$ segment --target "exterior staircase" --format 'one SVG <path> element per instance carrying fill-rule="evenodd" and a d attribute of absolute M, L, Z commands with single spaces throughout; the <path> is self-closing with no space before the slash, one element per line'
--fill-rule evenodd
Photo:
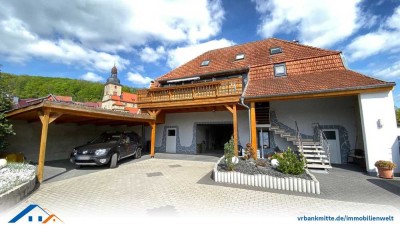
<path fill-rule="evenodd" d="M 289 142 L 291 142 L 298 147 L 298 151 L 303 154 L 306 160 L 306 167 L 310 169 L 322 169 L 327 170 L 332 168 L 330 163 L 329 154 L 329 147 L 323 138 L 318 138 L 323 141 L 316 141 L 313 139 L 302 139 L 299 132 L 297 130 L 297 134 L 290 133 L 286 131 L 277 125 L 270 126 L 270 131 L 272 131 L 276 134 L 285 139 Z M 297 122 L 296 127 L 297 129 Z"/>

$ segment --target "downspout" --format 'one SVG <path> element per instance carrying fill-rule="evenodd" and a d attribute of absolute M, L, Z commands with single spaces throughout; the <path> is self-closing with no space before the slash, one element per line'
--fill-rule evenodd
<path fill-rule="evenodd" d="M 251 138 L 252 134 L 251 135 L 252 129 L 251 130 L 250 111 L 250 107 L 244 103 L 244 97 L 247 90 L 250 79 L 249 76 L 249 72 L 247 75 L 247 83 L 246 81 L 244 89 L 240 98 L 240 103 L 238 104 L 246 108 L 247 108 L 248 112 L 248 116 L 249 132 L 249 140 L 248 144 L 249 143 L 251 142 Z"/>

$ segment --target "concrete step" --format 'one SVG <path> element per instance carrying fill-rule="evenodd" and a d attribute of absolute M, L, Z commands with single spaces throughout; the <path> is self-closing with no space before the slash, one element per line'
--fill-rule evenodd
<path fill-rule="evenodd" d="M 318 145 L 311 145 L 313 146 L 309 145 L 304 145 L 303 144 L 302 149 L 313 150 L 321 150 L 324 148 L 322 146 Z"/>
<path fill-rule="evenodd" d="M 328 165 L 314 164 L 307 164 L 307 168 L 311 168 L 326 169 L 331 169 L 332 167 Z"/>
<path fill-rule="evenodd" d="M 277 130 L 281 128 L 278 126 L 273 126 L 275 125 L 272 126 L 268 129 L 272 131 Z"/>
<path fill-rule="evenodd" d="M 291 135 L 291 133 L 281 133 L 280 136 L 283 137 L 290 137 Z"/>
<path fill-rule="evenodd" d="M 321 162 L 329 164 L 329 160 L 325 159 L 321 160 L 322 159 L 306 159 L 307 163 L 311 163 L 309 164 L 314 163 L 323 163 Z"/>
<path fill-rule="evenodd" d="M 308 153 L 304 154 L 304 157 L 307 158 L 328 158 L 327 155 L 321 154 L 320 155 L 316 154 L 308 154 L 310 153 L 306 154 Z"/>
<path fill-rule="evenodd" d="M 325 151 L 321 150 L 316 150 L 302 149 L 302 152 L 307 153 L 325 153 Z"/>
<path fill-rule="evenodd" d="M 274 131 L 276 135 L 277 134 L 281 134 L 286 133 L 286 131 L 282 129 L 279 129 Z"/>

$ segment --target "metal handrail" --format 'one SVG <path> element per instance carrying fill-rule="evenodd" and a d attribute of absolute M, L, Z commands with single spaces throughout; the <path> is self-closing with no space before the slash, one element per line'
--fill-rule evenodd
<path fill-rule="evenodd" d="M 322 130 L 322 128 L 318 122 L 314 123 L 313 124 L 316 129 L 317 129 L 319 140 L 318 140 L 321 144 L 323 148 L 326 152 L 328 157 L 329 166 L 331 166 L 330 158 L 330 154 L 329 143 L 327 138 L 325 134 Z M 324 143 L 326 144 L 326 148 L 324 148 Z"/>
<path fill-rule="evenodd" d="M 302 154 L 304 154 L 303 151 L 303 146 L 302 141 L 301 134 L 299 130 L 299 128 L 297 122 L 298 121 L 293 121 L 295 122 L 296 130 L 296 135 L 299 142 L 300 149 Z"/>

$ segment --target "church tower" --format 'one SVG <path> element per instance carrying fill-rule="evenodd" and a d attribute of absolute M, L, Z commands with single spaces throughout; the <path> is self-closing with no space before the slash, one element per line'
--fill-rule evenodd
<path fill-rule="evenodd" d="M 111 74 L 104 86 L 104 93 L 102 103 L 102 108 L 111 109 L 112 109 L 113 105 L 112 104 L 112 96 L 115 96 L 119 98 L 121 95 L 122 90 L 122 86 L 120 83 L 120 81 L 117 76 L 118 72 L 118 71 L 115 65 L 114 66 L 111 70 Z"/>

